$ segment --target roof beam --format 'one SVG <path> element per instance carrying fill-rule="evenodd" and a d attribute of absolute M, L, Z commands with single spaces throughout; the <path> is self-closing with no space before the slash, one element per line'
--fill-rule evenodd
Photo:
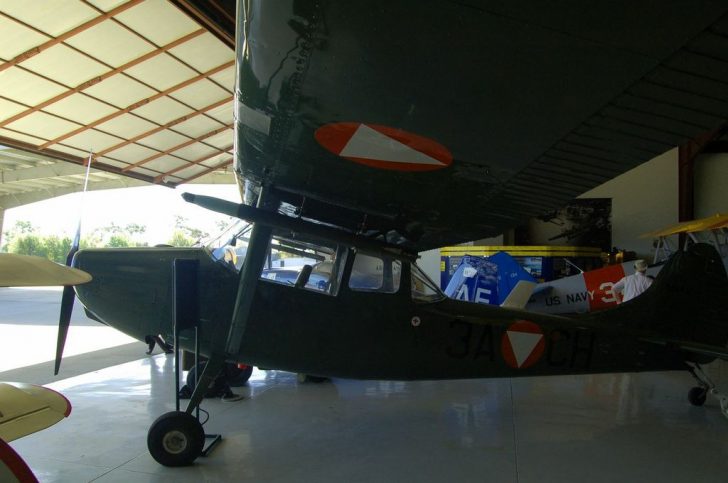
<path fill-rule="evenodd" d="M 79 157 L 64 152 L 47 149 L 41 149 L 37 146 L 14 139 L 0 136 L 0 144 L 43 156 L 84 166 L 87 161 L 87 157 Z M 149 183 L 154 183 L 154 178 L 143 174 L 132 172 L 122 172 L 121 168 L 100 162 L 95 155 L 92 163 L 92 167 L 102 171 L 134 178 Z M 165 183 L 163 180 L 160 185 L 168 187 L 175 187 L 177 183 Z"/>
<path fill-rule="evenodd" d="M 219 153 L 215 153 L 210 155 L 204 156 L 196 160 L 186 162 L 189 164 L 184 164 L 170 171 L 161 174 L 154 178 L 154 182 L 160 182 L 166 177 L 195 165 L 199 165 L 205 161 L 221 154 Z M 225 152 L 229 152 L 235 146 L 231 145 L 224 149 Z"/>
<path fill-rule="evenodd" d="M 19 119 L 23 118 L 48 106 L 99 83 L 115 75 L 124 73 L 125 70 L 161 54 L 204 33 L 205 29 L 199 29 L 168 44 L 152 51 L 90 80 L 84 82 L 73 88 L 64 86 L 67 90 L 58 95 L 0 122 L 0 127 L 3 127 Z M 47 80 L 57 83 L 51 79 Z"/>
<path fill-rule="evenodd" d="M 232 164 L 234 158 L 231 158 L 213 167 L 207 169 L 198 174 L 185 179 L 184 183 L 188 183 L 196 179 L 215 171 Z"/>
<path fill-rule="evenodd" d="M 68 31 L 63 34 L 48 41 L 38 46 L 32 48 L 20 54 L 14 58 L 0 65 L 0 72 L 1 72 L 39 54 L 44 51 L 54 46 L 59 44 L 72 37 L 120 13 L 141 3 L 144 0 L 131 0 L 95 18 Z M 43 35 L 48 36 L 48 34 L 38 30 L 12 17 L 2 14 L 13 21 L 33 30 Z"/>
<path fill-rule="evenodd" d="M 136 102 L 123 109 L 121 109 L 79 128 L 62 135 L 39 146 L 40 149 L 45 149 L 52 145 L 74 136 L 86 130 L 90 129 L 110 120 L 118 117 L 140 107 L 169 94 L 224 70 L 234 65 L 234 61 L 230 61 L 208 71 L 169 88 L 154 95 Z"/>
<path fill-rule="evenodd" d="M 193 144 L 231 129 L 233 128 L 233 124 L 232 123 L 204 134 L 203 135 L 180 144 L 151 156 L 133 164 L 131 164 L 123 168 L 121 172 L 127 172 L 132 169 L 136 168 L 165 155 L 170 155 L 175 151 L 189 146 Z M 218 151 L 218 154 L 226 152 L 226 150 L 212 146 L 206 145 Z M 180 157 L 181 161 L 190 162 Z"/>
<path fill-rule="evenodd" d="M 235 47 L 235 2 L 228 2 L 232 7 L 232 12 L 228 12 L 223 6 L 218 4 L 217 0 L 198 1 L 180 0 L 169 0 L 182 11 L 201 25 L 225 44 L 233 50 Z"/>
<path fill-rule="evenodd" d="M 130 138 L 123 142 L 98 152 L 97 156 L 101 157 L 115 150 L 138 141 L 188 120 L 205 113 L 211 110 L 226 104 L 232 102 L 232 97 L 230 98 L 226 98 L 198 110 L 190 114 L 183 116 L 151 130 L 134 137 Z"/>
<path fill-rule="evenodd" d="M 58 187 L 47 188 L 15 194 L 0 195 L 0 208 L 7 209 L 68 194 L 82 191 L 83 185 L 82 183 L 76 186 Z M 123 177 L 119 177 L 118 179 L 98 182 L 89 182 L 88 190 L 93 191 L 98 190 L 123 188 L 148 185 L 141 181 Z"/>
<path fill-rule="evenodd" d="M 0 171 L 0 183 L 5 183 L 52 178 L 63 176 L 83 174 L 84 170 L 82 167 L 68 163 L 58 162 L 55 164 L 38 166 L 27 168 L 22 168 L 14 170 L 4 170 Z"/>

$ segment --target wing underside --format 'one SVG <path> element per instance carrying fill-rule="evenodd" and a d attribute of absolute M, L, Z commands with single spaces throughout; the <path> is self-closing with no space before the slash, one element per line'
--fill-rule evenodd
<path fill-rule="evenodd" d="M 695 136 L 714 135 L 728 117 L 728 23 L 725 4 L 707 1 L 662 4 L 659 15 L 649 5 L 630 2 L 587 3 L 499 2 L 270 2 L 251 0 L 239 12 L 244 19 L 239 48 L 237 100 L 237 172 L 246 182 L 248 201 L 252 201 L 263 184 L 270 209 L 424 249 L 491 236 L 563 203 Z"/>

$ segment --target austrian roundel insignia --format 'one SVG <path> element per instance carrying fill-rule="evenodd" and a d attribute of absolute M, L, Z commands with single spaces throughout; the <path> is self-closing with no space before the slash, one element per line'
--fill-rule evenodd
<path fill-rule="evenodd" d="M 545 348 L 545 341 L 543 332 L 538 325 L 530 321 L 525 320 L 521 320 L 510 325 L 502 337 L 501 346 L 501 352 L 506 363 L 511 367 L 518 369 L 523 369 L 531 366 L 537 362 L 543 355 Z"/>
<path fill-rule="evenodd" d="M 316 141 L 325 149 L 345 159 L 377 169 L 401 171 L 430 171 L 445 168 L 451 165 L 454 157 L 447 148 L 436 141 L 419 135 L 388 126 L 350 122 L 328 124 L 319 127 L 314 134 Z"/>

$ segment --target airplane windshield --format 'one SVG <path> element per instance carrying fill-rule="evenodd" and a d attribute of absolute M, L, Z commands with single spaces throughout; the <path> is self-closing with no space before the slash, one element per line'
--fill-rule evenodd
<path fill-rule="evenodd" d="M 209 242 L 206 245 L 216 260 L 236 270 L 240 270 L 244 260 L 247 249 L 249 233 L 252 227 L 251 224 L 243 220 L 237 220 L 229 226 Z"/>
<path fill-rule="evenodd" d="M 415 301 L 422 302 L 435 302 L 447 298 L 444 294 L 434 282 L 428 278 L 426 274 L 414 263 L 411 264 L 412 274 L 412 287 L 411 289 L 412 297 Z"/>

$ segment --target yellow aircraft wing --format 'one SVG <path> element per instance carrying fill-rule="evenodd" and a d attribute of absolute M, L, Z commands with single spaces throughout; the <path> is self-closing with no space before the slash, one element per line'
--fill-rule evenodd
<path fill-rule="evenodd" d="M 92 279 L 91 275 L 81 270 L 64 266 L 41 257 L 4 253 L 0 253 L 0 286 L 41 286 L 64 285 L 76 285 L 88 282 Z"/>
<path fill-rule="evenodd" d="M 25 383 L 5 382 L 0 382 L 0 439 L 8 442 L 46 428 L 69 416 L 71 409 L 71 404 L 63 395 L 53 390 L 40 386 Z"/>
<path fill-rule="evenodd" d="M 708 217 L 679 223 L 667 227 L 663 229 L 647 233 L 641 236 L 641 238 L 657 238 L 682 233 L 690 233 L 704 231 L 726 227 L 728 227 L 728 214 L 718 214 Z"/>

